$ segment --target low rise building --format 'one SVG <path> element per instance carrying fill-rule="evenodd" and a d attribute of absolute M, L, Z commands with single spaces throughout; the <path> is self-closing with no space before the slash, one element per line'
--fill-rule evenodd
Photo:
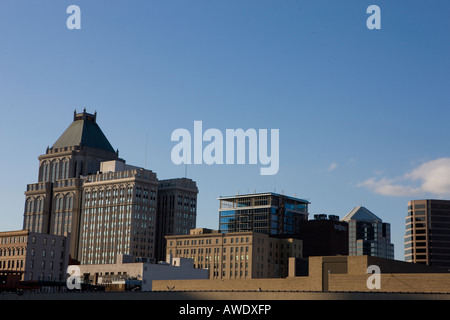
<path fill-rule="evenodd" d="M 302 258 L 302 240 L 291 238 L 275 238 L 265 234 L 251 231 L 243 232 L 230 232 L 224 233 L 214 230 L 203 228 L 191 229 L 190 235 L 166 236 L 167 242 L 167 253 L 177 257 L 192 258 L 195 268 L 209 268 L 209 279 L 241 279 L 264 278 L 282 278 L 288 276 L 288 261 L 290 257 Z"/>
<path fill-rule="evenodd" d="M 65 281 L 66 277 L 66 271 L 69 259 L 68 236 L 53 235 L 33 232 L 26 230 L 18 230 L 16 231 L 10 231 L 0 232 L 0 274 L 15 274 L 20 276 L 20 281 L 39 281 L 56 282 Z"/>
<path fill-rule="evenodd" d="M 82 282 L 86 284 L 105 286 L 108 291 L 123 291 L 135 287 L 140 287 L 142 291 L 152 291 L 152 280 L 177 280 L 208 279 L 208 270 L 204 269 L 198 269 L 193 267 L 193 262 L 191 259 L 177 258 L 168 255 L 166 261 L 157 263 L 145 262 L 135 262 L 132 256 L 119 254 L 116 263 L 112 264 L 82 265 L 78 265 L 79 270 L 79 274 L 82 278 Z"/>

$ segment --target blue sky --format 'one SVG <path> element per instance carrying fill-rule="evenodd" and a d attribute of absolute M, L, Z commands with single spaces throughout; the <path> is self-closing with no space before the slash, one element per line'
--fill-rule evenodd
<path fill-rule="evenodd" d="M 450 32 L 450 2 L 442 0 L 428 1 L 302 0 L 134 1 L 43 1 L 1 0 L 0 5 L 0 135 L 2 178 L 0 182 L 0 230 L 21 229 L 26 184 L 37 182 L 38 156 L 54 143 L 71 122 L 74 109 L 98 113 L 98 122 L 111 143 L 129 164 L 143 166 L 156 172 L 160 179 L 184 176 L 185 167 L 172 164 L 170 155 L 175 143 L 169 140 L 174 129 L 185 128 L 193 132 L 194 120 L 202 120 L 204 129 L 280 129 L 280 170 L 276 176 L 259 175 L 260 165 L 190 165 L 187 174 L 199 184 L 197 226 L 218 228 L 218 197 L 237 193 L 274 191 L 311 200 L 310 213 L 334 214 L 342 217 L 356 206 L 363 205 L 391 224 L 396 259 L 403 260 L 404 219 L 408 200 L 426 198 L 450 198 L 450 152 L 447 147 L 449 135 Z M 374 4 L 381 8 L 381 30 L 370 30 L 366 27 L 367 7 Z M 66 8 L 74 3 L 81 8 L 81 30 L 68 30 Z"/>

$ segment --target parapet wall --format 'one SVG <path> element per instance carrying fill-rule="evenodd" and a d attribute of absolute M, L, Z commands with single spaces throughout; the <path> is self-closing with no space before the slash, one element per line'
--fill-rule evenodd
<path fill-rule="evenodd" d="M 309 277 L 295 277 L 297 278 L 274 279 L 258 279 L 238 280 L 234 279 L 230 280 L 157 280 L 153 281 L 152 290 L 155 291 L 233 291 L 322 291 L 321 283 Z"/>
<path fill-rule="evenodd" d="M 165 280 L 153 281 L 153 291 L 214 291 L 218 292 L 257 291 L 304 292 L 377 292 L 400 293 L 450 293 L 450 273 L 437 273 L 437 269 L 432 269 L 424 265 L 419 265 L 400 261 L 362 256 L 335 256 L 331 257 L 309 257 L 309 276 L 290 277 L 282 279 L 246 279 L 214 280 Z M 374 274 L 368 272 L 367 268 L 373 265 L 378 266 L 381 272 L 379 275 L 380 287 L 375 289 L 367 285 L 368 281 Z"/>
<path fill-rule="evenodd" d="M 380 274 L 380 289 L 369 289 L 367 285 L 367 281 L 370 275 L 366 274 L 359 275 L 337 274 L 330 274 L 328 289 L 329 292 L 375 292 L 398 293 L 450 293 L 450 274 L 428 273 L 424 274 L 412 273 L 406 274 Z"/>

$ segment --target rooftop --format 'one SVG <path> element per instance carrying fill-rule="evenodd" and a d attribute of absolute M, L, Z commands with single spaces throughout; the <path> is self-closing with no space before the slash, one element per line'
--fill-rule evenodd
<path fill-rule="evenodd" d="M 376 221 L 381 222 L 382 220 L 377 216 L 365 207 L 359 206 L 360 207 L 356 207 L 345 216 L 342 220 L 342 221 L 346 221 L 355 220 L 372 222 Z"/>
<path fill-rule="evenodd" d="M 265 196 L 272 196 L 283 197 L 292 200 L 309 204 L 311 203 L 307 200 L 281 194 L 276 193 L 272 192 L 267 192 L 265 193 L 260 193 L 246 194 L 240 195 L 238 194 L 234 196 L 222 196 L 217 199 L 220 200 L 232 199 L 241 198 L 250 197 Z"/>
<path fill-rule="evenodd" d="M 82 113 L 78 113 L 74 112 L 74 119 L 71 124 L 53 145 L 51 149 L 56 149 L 75 146 L 85 146 L 105 150 L 109 152 L 115 152 L 113 148 L 104 134 L 96 122 L 97 113 L 93 114 L 88 114 L 85 109 Z"/>

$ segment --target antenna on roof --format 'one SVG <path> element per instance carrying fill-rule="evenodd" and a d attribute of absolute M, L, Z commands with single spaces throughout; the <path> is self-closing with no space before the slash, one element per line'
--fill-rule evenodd
<path fill-rule="evenodd" d="M 146 138 L 145 153 L 144 168 L 147 169 L 147 157 L 148 141 L 148 134 L 146 134 Z"/>

